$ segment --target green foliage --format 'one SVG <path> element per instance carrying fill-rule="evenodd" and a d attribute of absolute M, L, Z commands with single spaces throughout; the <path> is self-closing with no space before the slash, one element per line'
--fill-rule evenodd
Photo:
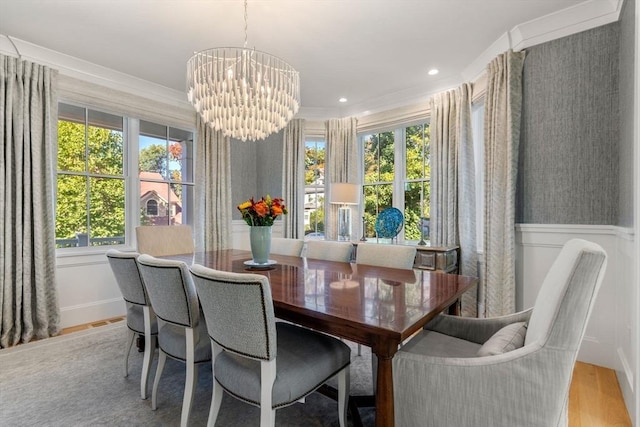
<path fill-rule="evenodd" d="M 86 233 L 90 229 L 90 238 L 123 236 L 125 223 L 125 207 L 123 136 L 121 132 L 90 126 L 85 136 L 85 125 L 61 120 L 58 123 L 58 170 L 62 172 L 57 176 L 56 239 L 74 239 L 77 233 Z M 104 177 L 91 176 L 96 174 L 108 176 Z M 87 203 L 91 208 L 87 213 Z"/>
<path fill-rule="evenodd" d="M 419 227 L 420 217 L 430 217 L 430 187 L 429 183 L 430 173 L 430 129 L 428 125 L 417 125 L 406 128 L 405 151 L 406 161 L 405 165 L 406 175 L 404 196 L 405 202 L 404 214 L 405 220 L 404 232 L 406 240 L 420 240 L 422 235 Z M 375 237 L 375 222 L 379 212 L 393 205 L 393 185 L 395 174 L 394 161 L 394 132 L 385 132 L 366 137 L 364 143 L 364 216 L 366 224 L 366 237 Z"/>
<path fill-rule="evenodd" d="M 140 171 L 160 173 L 163 177 L 167 177 L 167 152 L 164 145 L 157 144 L 153 144 L 139 151 L 139 167 Z"/>

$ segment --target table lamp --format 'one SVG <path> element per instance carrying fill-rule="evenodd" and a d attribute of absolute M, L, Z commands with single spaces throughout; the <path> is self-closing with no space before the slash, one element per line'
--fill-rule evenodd
<path fill-rule="evenodd" d="M 359 205 L 359 185 L 350 183 L 332 183 L 331 186 L 330 203 L 341 205 L 338 210 L 338 240 L 343 241 L 350 241 L 351 239 L 352 224 L 351 219 L 351 209 L 349 205 Z"/>

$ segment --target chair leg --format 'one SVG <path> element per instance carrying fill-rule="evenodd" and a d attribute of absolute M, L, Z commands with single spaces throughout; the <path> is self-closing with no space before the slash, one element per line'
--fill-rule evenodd
<path fill-rule="evenodd" d="M 150 368 L 155 352 L 156 343 L 157 339 L 155 336 L 146 336 L 145 339 L 145 350 L 143 359 L 143 363 L 141 377 L 141 397 L 143 400 L 148 398 L 148 383 L 150 375 Z"/>
<path fill-rule="evenodd" d="M 223 391 L 222 387 L 215 378 L 215 361 L 218 355 L 222 350 L 220 346 L 211 341 L 212 353 L 212 380 L 213 384 L 212 391 L 212 395 L 209 414 L 208 420 L 207 427 L 214 427 L 220 408 L 222 399 Z"/>
<path fill-rule="evenodd" d="M 152 392 L 152 410 L 157 410 L 157 391 L 159 383 L 164 367 L 166 360 L 166 355 L 161 349 L 159 352 L 159 357 L 156 371 L 154 381 Z"/>
<path fill-rule="evenodd" d="M 195 362 L 195 331 L 191 328 L 186 328 L 185 332 L 186 348 L 186 372 L 184 392 L 181 419 L 181 427 L 187 427 L 189 420 L 196 384 L 197 372 L 198 368 Z"/>
<path fill-rule="evenodd" d="M 221 405 L 222 398 L 224 390 L 216 380 L 214 376 L 213 381 L 212 399 L 211 401 L 207 427 L 214 427 Z"/>
<path fill-rule="evenodd" d="M 338 399 L 339 421 L 340 427 L 347 427 L 347 418 L 348 404 L 350 392 L 350 367 L 348 366 L 338 373 Z"/>
<path fill-rule="evenodd" d="M 136 335 L 132 330 L 128 330 L 128 331 L 124 356 L 124 378 L 128 377 L 128 360 L 130 353 L 130 351 L 135 339 L 135 335 Z"/>
<path fill-rule="evenodd" d="M 195 363 L 188 363 L 186 369 L 185 389 L 184 391 L 182 411 L 181 420 L 181 427 L 187 427 L 188 425 L 191 410 L 193 401 L 193 397 L 195 392 L 198 367 Z"/>
<path fill-rule="evenodd" d="M 275 411 L 272 404 L 272 391 L 276 376 L 276 360 L 275 359 L 268 361 L 261 361 L 261 388 L 260 411 L 260 427 L 275 427 Z"/>

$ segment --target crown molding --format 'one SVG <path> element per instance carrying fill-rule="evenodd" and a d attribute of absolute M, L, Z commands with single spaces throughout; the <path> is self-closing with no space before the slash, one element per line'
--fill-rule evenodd
<path fill-rule="evenodd" d="M 172 89 L 111 69 L 25 41 L 4 35 L 0 35 L 0 53 L 45 65 L 57 70 L 61 74 L 81 80 L 142 97 L 180 108 L 191 107 L 186 98 L 186 93 Z"/>
<path fill-rule="evenodd" d="M 462 73 L 465 80 L 474 80 L 483 74 L 488 63 L 496 56 L 510 49 L 517 51 L 546 42 L 564 37 L 617 21 L 619 18 L 623 0 L 589 0 L 578 4 L 518 25 L 501 36 L 472 62 Z"/>

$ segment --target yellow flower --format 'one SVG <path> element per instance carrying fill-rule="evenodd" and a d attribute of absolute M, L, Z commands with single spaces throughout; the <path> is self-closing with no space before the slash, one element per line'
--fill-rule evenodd
<path fill-rule="evenodd" d="M 239 205 L 238 206 L 237 208 L 242 211 L 242 210 L 247 209 L 252 206 L 252 202 L 251 201 L 247 201 Z"/>

